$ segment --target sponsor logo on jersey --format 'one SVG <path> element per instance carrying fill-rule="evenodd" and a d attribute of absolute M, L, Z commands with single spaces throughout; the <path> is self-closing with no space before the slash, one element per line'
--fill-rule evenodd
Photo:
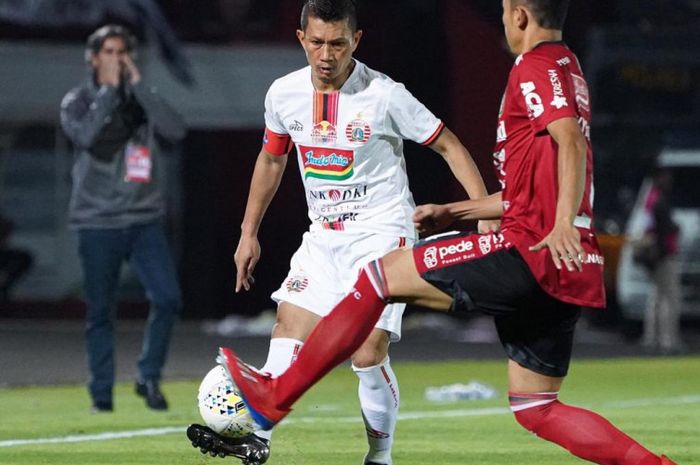
<path fill-rule="evenodd" d="M 286 288 L 288 292 L 303 292 L 307 288 L 308 284 L 308 278 L 305 276 L 293 276 L 288 278 L 286 284 Z"/>
<path fill-rule="evenodd" d="M 295 121 L 288 126 L 289 131 L 300 132 L 302 132 L 304 128 L 303 124 L 297 120 L 293 120 Z"/>
<path fill-rule="evenodd" d="M 497 130 L 497 142 L 501 142 L 506 141 L 507 137 L 505 122 L 505 121 L 500 120 L 499 123 Z"/>
<path fill-rule="evenodd" d="M 535 119 L 542 115 L 544 111 L 544 107 L 541 96 L 535 92 L 536 87 L 533 81 L 529 81 L 524 83 L 520 83 L 521 92 L 525 98 L 525 102 L 527 106 L 530 119 Z"/>
<path fill-rule="evenodd" d="M 306 179 L 310 177 L 314 178 L 330 180 L 343 180 L 351 178 L 354 173 L 354 152 L 351 150 L 315 147 L 299 146 L 303 165 L 304 177 Z"/>
<path fill-rule="evenodd" d="M 569 57 L 564 57 L 556 61 L 557 64 L 561 66 L 565 66 L 571 63 L 571 61 Z"/>
<path fill-rule="evenodd" d="M 588 87 L 585 79 L 581 76 L 571 73 L 571 77 L 574 85 L 575 96 L 576 102 L 581 111 L 590 112 L 590 100 Z"/>
<path fill-rule="evenodd" d="M 365 121 L 361 119 L 361 115 L 358 115 L 358 117 L 350 122 L 346 127 L 345 133 L 347 138 L 351 143 L 362 144 L 366 143 L 369 139 L 371 135 L 371 128 L 369 124 Z"/>
<path fill-rule="evenodd" d="M 337 131 L 335 125 L 334 125 L 327 121 L 324 120 L 314 125 L 311 135 L 313 143 L 318 144 L 332 144 L 336 142 L 337 138 Z"/>
<path fill-rule="evenodd" d="M 561 81 L 557 72 L 555 69 L 549 69 L 548 73 L 552 87 L 553 93 L 553 99 L 551 105 L 558 109 L 568 106 L 568 102 L 564 94 L 562 86 Z"/>
<path fill-rule="evenodd" d="M 493 153 L 493 161 L 498 177 L 502 189 L 506 188 L 505 187 L 505 181 L 506 173 L 504 169 L 506 157 L 505 149 L 502 149 L 497 152 Z"/>
<path fill-rule="evenodd" d="M 345 222 L 356 222 L 359 215 L 358 213 L 345 213 L 333 218 L 329 217 L 321 216 L 317 217 L 315 221 L 321 223 L 323 229 L 340 231 L 345 230 Z"/>
<path fill-rule="evenodd" d="M 309 201 L 328 200 L 336 202 L 361 199 L 367 196 L 368 190 L 368 185 L 358 185 L 339 189 L 337 188 L 326 190 L 308 190 Z"/>
<path fill-rule="evenodd" d="M 424 255 L 423 259 L 424 263 L 427 268 L 432 268 L 436 267 L 438 263 L 437 258 L 437 247 L 429 247 L 424 251 Z"/>

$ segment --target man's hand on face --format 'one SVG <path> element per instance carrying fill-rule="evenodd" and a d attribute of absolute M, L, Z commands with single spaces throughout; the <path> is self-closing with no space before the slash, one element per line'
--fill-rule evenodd
<path fill-rule="evenodd" d="M 100 84 L 117 87 L 121 84 L 122 65 L 118 57 L 114 56 L 106 59 L 102 59 L 99 64 L 97 70 L 97 79 Z"/>
<path fill-rule="evenodd" d="M 130 83 L 132 85 L 136 85 L 141 80 L 141 76 L 140 72 L 138 68 L 135 64 L 132 58 L 128 54 L 122 55 L 122 62 Z"/>

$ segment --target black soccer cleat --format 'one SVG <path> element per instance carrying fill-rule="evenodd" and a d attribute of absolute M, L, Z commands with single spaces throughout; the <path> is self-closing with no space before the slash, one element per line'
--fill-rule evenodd
<path fill-rule="evenodd" d="M 223 436 L 217 433 L 208 427 L 196 424 L 192 424 L 187 429 L 187 436 L 195 448 L 199 448 L 202 453 L 221 457 L 232 456 L 241 460 L 244 465 L 262 465 L 268 460 L 270 453 L 269 442 L 253 434 L 240 438 L 232 438 Z"/>

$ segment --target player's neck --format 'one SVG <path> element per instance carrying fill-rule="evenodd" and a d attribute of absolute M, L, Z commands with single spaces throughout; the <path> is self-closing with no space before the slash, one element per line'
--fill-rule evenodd
<path fill-rule="evenodd" d="M 328 93 L 332 92 L 339 91 L 345 83 L 349 78 L 353 71 L 355 67 L 355 60 L 353 59 L 343 74 L 339 76 L 335 79 L 331 81 L 323 81 L 312 75 L 312 82 L 315 89 L 320 92 L 324 93 Z"/>
<path fill-rule="evenodd" d="M 563 35 L 561 30 L 547 29 L 541 28 L 537 28 L 526 32 L 522 42 L 521 53 L 522 54 L 526 53 L 532 50 L 540 44 L 544 42 L 555 42 L 563 40 Z"/>

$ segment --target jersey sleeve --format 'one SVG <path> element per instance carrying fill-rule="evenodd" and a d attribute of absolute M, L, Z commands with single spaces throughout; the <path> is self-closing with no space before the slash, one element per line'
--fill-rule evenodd
<path fill-rule="evenodd" d="M 534 131 L 538 133 L 546 130 L 547 125 L 556 120 L 567 117 L 577 118 L 575 93 L 570 84 L 571 80 L 564 74 L 570 72 L 567 68 L 558 64 L 554 59 L 545 57 L 528 57 L 520 64 L 518 72 L 518 79 L 521 97 L 527 110 Z"/>
<path fill-rule="evenodd" d="M 274 106 L 273 87 L 271 87 L 266 94 L 265 103 L 265 129 L 263 139 L 263 148 L 272 155 L 279 156 L 288 154 L 292 147 L 293 143 L 291 137 L 287 132 L 279 116 L 275 111 Z"/>
<path fill-rule="evenodd" d="M 444 123 L 431 112 L 420 102 L 401 84 L 395 84 L 390 91 L 387 107 L 388 131 L 398 137 L 411 140 L 420 144 L 429 145 L 437 138 L 444 127 Z"/>

